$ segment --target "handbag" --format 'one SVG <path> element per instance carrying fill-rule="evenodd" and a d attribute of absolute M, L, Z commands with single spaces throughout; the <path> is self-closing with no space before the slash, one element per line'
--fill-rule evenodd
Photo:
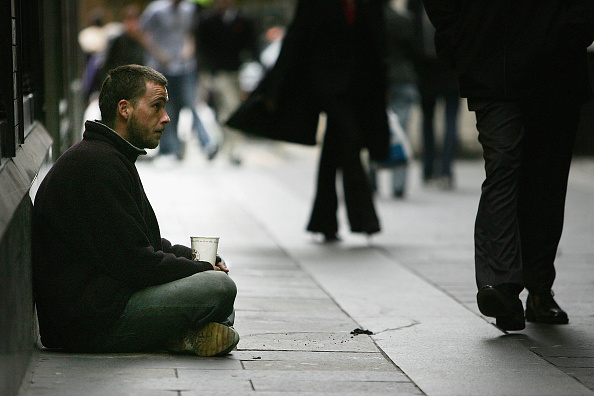
<path fill-rule="evenodd" d="M 411 143 L 400 122 L 397 114 L 390 110 L 387 110 L 388 121 L 390 132 L 390 139 L 389 152 L 387 158 L 384 160 L 376 162 L 376 165 L 381 168 L 389 168 L 407 164 L 412 159 L 413 153 Z"/>

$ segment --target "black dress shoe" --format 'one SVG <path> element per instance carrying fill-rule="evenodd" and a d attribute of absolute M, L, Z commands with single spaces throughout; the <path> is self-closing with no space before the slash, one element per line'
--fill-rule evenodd
<path fill-rule="evenodd" d="M 341 241 L 341 240 L 337 234 L 335 233 L 324 233 L 324 243 L 332 243 Z"/>
<path fill-rule="evenodd" d="M 397 198 L 404 198 L 405 192 L 403 189 L 394 189 L 393 194 L 394 197 Z"/>
<path fill-rule="evenodd" d="M 488 285 L 480 288 L 477 294 L 477 303 L 480 311 L 483 315 L 496 318 L 496 325 L 503 330 L 521 330 L 525 328 L 525 322 L 522 304 L 516 293 L 508 291 L 513 287 L 507 287 L 507 285 L 501 285 L 496 287 Z"/>
<path fill-rule="evenodd" d="M 526 319 L 531 322 L 549 324 L 568 324 L 568 316 L 566 312 L 562 310 L 553 298 L 554 294 L 552 290 L 548 290 L 540 293 L 529 293 L 526 303 Z"/>

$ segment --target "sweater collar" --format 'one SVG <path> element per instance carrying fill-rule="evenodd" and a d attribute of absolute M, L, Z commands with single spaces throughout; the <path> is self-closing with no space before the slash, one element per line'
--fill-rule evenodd
<path fill-rule="evenodd" d="M 115 147 L 119 151 L 128 158 L 131 162 L 135 162 L 139 155 L 147 155 L 146 151 L 133 145 L 124 139 L 111 128 L 97 120 L 93 121 L 89 120 L 85 122 L 85 131 L 83 135 L 83 139 L 88 140 L 100 140 L 108 143 Z"/>

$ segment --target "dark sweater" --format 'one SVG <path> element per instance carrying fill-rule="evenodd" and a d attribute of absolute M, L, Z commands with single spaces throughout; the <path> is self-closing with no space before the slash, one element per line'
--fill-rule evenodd
<path fill-rule="evenodd" d="M 33 269 L 35 300 L 37 306 L 42 343 L 46 346 L 83 350 L 88 346 L 86 340 L 105 335 L 121 314 L 132 294 L 142 289 L 183 278 L 213 268 L 209 263 L 192 261 L 190 248 L 170 243 L 161 237 L 156 217 L 143 189 L 135 164 L 137 157 L 145 152 L 131 145 L 108 127 L 98 122 L 87 121 L 83 140 L 69 149 L 58 159 L 41 184 L 35 198 L 33 214 Z"/>

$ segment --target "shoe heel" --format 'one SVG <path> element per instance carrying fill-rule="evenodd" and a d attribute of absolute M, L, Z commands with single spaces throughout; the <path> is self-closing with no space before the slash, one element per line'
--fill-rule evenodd
<path fill-rule="evenodd" d="M 500 316 L 510 311 L 502 296 L 500 292 L 493 288 L 491 289 L 481 289 L 477 294 L 477 304 L 480 311 L 483 315 L 491 317 L 495 317 Z"/>
<path fill-rule="evenodd" d="M 240 338 L 238 333 L 231 327 L 218 323 L 213 322 L 207 324 L 195 332 L 193 342 L 193 349 L 195 354 L 202 357 L 221 356 L 225 356 L 235 348 L 238 343 Z"/>

